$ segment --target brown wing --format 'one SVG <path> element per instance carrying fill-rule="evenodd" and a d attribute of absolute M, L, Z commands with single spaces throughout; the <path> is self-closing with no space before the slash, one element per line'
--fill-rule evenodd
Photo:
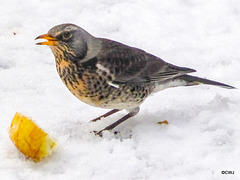
<path fill-rule="evenodd" d="M 99 63 L 103 66 L 109 69 L 111 73 L 115 75 L 114 83 L 119 84 L 129 84 L 127 83 L 136 84 L 149 83 L 157 81 L 162 81 L 188 73 L 195 72 L 195 70 L 188 68 L 175 66 L 168 63 L 157 57 L 145 52 L 145 51 L 135 48 L 113 41 L 105 39 L 102 39 L 102 48 L 101 53 L 98 54 L 97 58 Z"/>

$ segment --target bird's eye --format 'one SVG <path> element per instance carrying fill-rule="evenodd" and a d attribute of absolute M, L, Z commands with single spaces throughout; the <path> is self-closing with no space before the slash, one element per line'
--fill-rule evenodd
<path fill-rule="evenodd" d="M 63 39 L 67 39 L 71 38 L 72 35 L 71 34 L 69 31 L 64 31 L 62 35 Z"/>

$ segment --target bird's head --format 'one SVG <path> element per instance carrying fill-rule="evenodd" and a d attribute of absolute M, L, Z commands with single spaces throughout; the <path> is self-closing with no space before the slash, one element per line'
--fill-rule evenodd
<path fill-rule="evenodd" d="M 83 59 L 86 55 L 88 48 L 88 41 L 94 36 L 92 36 L 87 32 L 81 28 L 73 24 L 62 24 L 54 27 L 49 30 L 47 34 L 40 35 L 35 39 L 46 39 L 47 41 L 35 43 L 38 45 L 48 45 L 51 49 L 56 58 L 58 58 L 63 55 L 65 59 L 72 60 L 76 60 Z"/>

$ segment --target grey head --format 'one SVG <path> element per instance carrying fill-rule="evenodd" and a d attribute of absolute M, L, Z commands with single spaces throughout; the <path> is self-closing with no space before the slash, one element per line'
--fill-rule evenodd
<path fill-rule="evenodd" d="M 88 42 L 95 38 L 86 31 L 80 27 L 73 24 L 61 24 L 56 26 L 55 26 L 48 31 L 48 33 L 37 37 L 36 39 L 45 39 L 49 41 L 45 42 L 36 43 L 39 45 L 49 45 L 55 56 L 56 56 L 60 49 L 66 57 L 67 56 L 68 59 L 74 60 L 79 59 L 77 60 L 82 59 L 86 56 L 88 49 Z"/>

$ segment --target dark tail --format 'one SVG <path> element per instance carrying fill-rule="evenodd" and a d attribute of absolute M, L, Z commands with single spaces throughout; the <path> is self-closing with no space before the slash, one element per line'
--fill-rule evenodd
<path fill-rule="evenodd" d="M 189 86 L 201 84 L 213 85 L 218 86 L 224 88 L 233 89 L 237 89 L 234 87 L 229 85 L 214 81 L 203 78 L 201 78 L 194 76 L 187 75 L 183 75 L 176 78 L 180 80 L 181 80 L 185 82 L 186 82 L 186 86 Z"/>

